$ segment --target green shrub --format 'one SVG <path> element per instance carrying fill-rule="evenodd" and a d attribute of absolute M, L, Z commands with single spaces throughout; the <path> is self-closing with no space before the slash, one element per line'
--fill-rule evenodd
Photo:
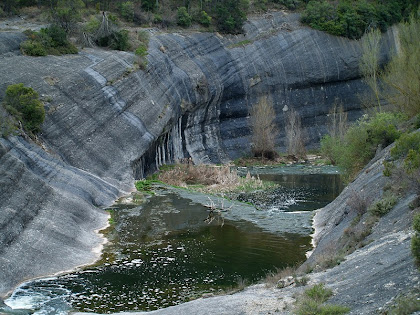
<path fill-rule="evenodd" d="M 340 153 L 339 152 L 341 148 L 341 141 L 342 143 L 341 138 L 328 135 L 325 135 L 321 140 L 321 152 L 322 156 L 328 159 L 329 159 L 330 163 L 334 165 L 338 162 L 336 160 Z"/>
<path fill-rule="evenodd" d="M 414 216 L 413 221 L 413 229 L 418 233 L 420 233 L 420 214 L 418 214 Z"/>
<path fill-rule="evenodd" d="M 407 174 L 413 174 L 417 170 L 420 168 L 420 149 L 416 150 L 410 149 L 404 161 L 404 168 Z"/>
<path fill-rule="evenodd" d="M 64 29 L 59 26 L 55 25 L 50 26 L 42 29 L 38 32 L 29 31 L 25 32 L 29 39 L 21 43 L 20 47 L 23 53 L 28 55 L 35 56 L 44 56 L 49 54 L 53 55 L 74 54 L 78 52 L 77 48 L 67 40 L 67 34 Z"/>
<path fill-rule="evenodd" d="M 141 2 L 141 6 L 145 11 L 152 12 L 156 9 L 157 9 L 156 5 L 156 1 L 154 0 L 142 0 Z"/>
<path fill-rule="evenodd" d="M 387 177 L 390 177 L 392 173 L 392 169 L 394 168 L 394 164 L 392 162 L 388 161 L 384 160 L 386 161 L 383 161 L 384 171 L 383 170 L 383 175 Z"/>
<path fill-rule="evenodd" d="M 179 7 L 177 13 L 177 24 L 181 26 L 186 27 L 190 26 L 192 22 L 192 19 L 190 15 L 189 15 L 186 7 Z"/>
<path fill-rule="evenodd" d="M 40 127 L 45 118 L 45 110 L 43 105 L 39 99 L 38 93 L 30 87 L 25 87 L 23 83 L 18 83 L 20 84 L 9 85 L 6 90 L 6 94 L 4 100 L 4 106 L 14 117 L 22 122 L 24 129 L 30 132 L 36 132 L 40 130 Z"/>
<path fill-rule="evenodd" d="M 55 23 L 59 25 L 68 33 L 75 25 L 81 18 L 81 10 L 86 6 L 82 0 L 58 0 L 55 7 L 53 7 L 52 12 L 52 16 Z"/>
<path fill-rule="evenodd" d="M 101 24 L 100 20 L 96 17 L 92 16 L 88 22 L 84 25 L 84 31 L 88 33 L 95 33 L 99 29 Z"/>
<path fill-rule="evenodd" d="M 198 23 L 206 27 L 209 27 L 211 23 L 212 19 L 212 17 L 207 14 L 204 10 L 200 12 L 198 19 Z"/>
<path fill-rule="evenodd" d="M 311 299 L 318 302 L 319 303 L 323 303 L 328 300 L 328 298 L 332 296 L 332 290 L 328 288 L 326 288 L 324 284 L 322 283 L 321 283 L 316 285 L 311 288 L 306 290 L 304 294 Z"/>
<path fill-rule="evenodd" d="M 51 25 L 50 27 L 44 28 L 40 30 L 40 34 L 44 35 L 48 40 L 51 47 L 56 47 L 67 46 L 69 43 L 67 39 L 67 34 L 64 29 L 56 25 Z"/>
<path fill-rule="evenodd" d="M 154 16 L 153 23 L 158 24 L 162 23 L 163 21 L 163 19 L 161 15 L 159 14 L 154 14 Z"/>
<path fill-rule="evenodd" d="M 353 179 L 358 172 L 366 165 L 369 160 L 373 158 L 378 147 L 384 147 L 390 144 L 401 135 L 397 128 L 399 123 L 405 118 L 400 115 L 382 112 L 375 115 L 370 118 L 366 116 L 362 118 L 354 125 L 350 127 L 342 138 L 338 136 L 325 136 L 321 141 L 321 151 L 325 157 L 329 158 L 331 162 L 337 164 L 342 170 L 344 179 L 349 180 Z"/>
<path fill-rule="evenodd" d="M 398 25 L 398 34 L 400 45 L 398 54 L 394 54 L 391 60 L 387 65 L 381 79 L 386 83 L 385 92 L 384 94 L 388 101 L 398 109 L 413 117 L 420 113 L 420 78 L 418 74 L 420 73 L 420 19 L 411 16 L 408 22 Z"/>
<path fill-rule="evenodd" d="M 298 303 L 298 306 L 295 312 L 296 315 L 306 315 L 319 314 L 319 310 L 320 304 L 317 302 L 311 299 L 304 299 Z"/>
<path fill-rule="evenodd" d="M 148 51 L 148 49 L 146 45 L 147 44 L 141 43 L 136 50 L 135 53 L 137 56 L 144 57 L 148 55 L 147 49 Z"/>
<path fill-rule="evenodd" d="M 22 42 L 20 46 L 21 52 L 27 55 L 34 56 L 45 56 L 47 55 L 47 51 L 46 50 L 40 42 L 31 40 L 27 40 L 23 42 Z"/>
<path fill-rule="evenodd" d="M 301 16 L 301 21 L 316 29 L 324 31 L 334 35 L 343 36 L 355 39 L 359 38 L 371 27 L 379 27 L 382 31 L 386 31 L 387 27 L 408 17 L 410 13 L 415 11 L 418 8 L 408 0 L 398 1 L 369 1 L 365 0 L 345 1 L 325 1 L 313 0 L 308 3 Z"/>
<path fill-rule="evenodd" d="M 368 142 L 372 144 L 375 148 L 379 145 L 383 148 L 391 144 L 400 137 L 401 133 L 397 129 L 399 122 L 400 124 L 406 118 L 399 114 L 383 112 L 377 114 L 371 119 L 367 123 Z"/>
<path fill-rule="evenodd" d="M 420 294 L 420 289 L 414 287 L 414 289 L 397 297 L 393 302 L 393 305 L 390 305 L 388 309 L 383 314 L 396 315 L 404 315 L 415 314 L 416 311 L 420 311 L 420 299 L 418 298 Z"/>
<path fill-rule="evenodd" d="M 347 307 L 338 305 L 325 304 L 321 304 L 328 300 L 328 298 L 332 296 L 332 290 L 327 288 L 326 289 L 323 283 L 316 285 L 311 288 L 306 290 L 302 298 L 298 299 L 295 314 L 300 315 L 333 315 L 346 314 L 351 310 Z"/>
<path fill-rule="evenodd" d="M 142 30 L 138 32 L 138 40 L 145 44 L 146 45 L 148 45 L 150 37 L 148 32 L 146 31 Z"/>
<path fill-rule="evenodd" d="M 233 0 L 227 0 L 217 4 L 216 9 L 216 19 L 217 21 L 216 26 L 221 32 L 234 34 L 242 32 L 243 23 L 246 21 L 246 17 L 249 6 L 249 0 L 241 0 L 237 1 Z"/>
<path fill-rule="evenodd" d="M 414 132 L 412 133 L 406 133 L 402 134 L 400 138 L 396 142 L 395 147 L 391 149 L 391 157 L 394 159 L 403 158 L 407 156 L 410 150 L 419 150 L 420 148 L 420 132 Z"/>
<path fill-rule="evenodd" d="M 135 182 L 135 186 L 137 190 L 144 193 L 153 195 L 154 194 L 153 189 L 153 184 L 156 183 L 161 183 L 160 181 L 156 180 L 143 179 Z"/>
<path fill-rule="evenodd" d="M 129 1 L 128 1 L 121 4 L 121 16 L 127 21 L 132 22 L 134 19 L 134 6 L 133 2 Z"/>
<path fill-rule="evenodd" d="M 138 65 L 140 69 L 144 70 L 148 67 L 147 66 L 148 63 L 146 58 L 148 54 L 147 49 L 148 49 L 146 44 L 145 43 L 141 43 L 135 51 L 135 55 L 137 56 L 136 64 Z"/>
<path fill-rule="evenodd" d="M 393 195 L 385 195 L 382 199 L 376 202 L 370 207 L 369 207 L 368 211 L 373 215 L 381 217 L 385 215 L 390 212 L 397 202 L 397 198 Z"/>
<path fill-rule="evenodd" d="M 111 39 L 111 42 L 110 47 L 113 49 L 117 50 L 126 51 L 130 49 L 129 36 L 129 34 L 127 30 L 121 30 L 114 33 Z"/>

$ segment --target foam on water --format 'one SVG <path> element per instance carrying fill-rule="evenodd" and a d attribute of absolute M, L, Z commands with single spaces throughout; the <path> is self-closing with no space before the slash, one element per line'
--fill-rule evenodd
<path fill-rule="evenodd" d="M 55 314 L 60 315 L 66 315 L 71 307 L 67 301 L 71 295 L 71 291 L 58 284 L 53 282 L 58 279 L 55 277 L 49 277 L 51 278 L 40 279 L 24 283 L 21 285 L 13 292 L 12 296 L 5 300 L 5 304 L 13 310 L 19 311 L 20 310 L 31 310 L 30 314 L 43 315 L 51 315 Z"/>

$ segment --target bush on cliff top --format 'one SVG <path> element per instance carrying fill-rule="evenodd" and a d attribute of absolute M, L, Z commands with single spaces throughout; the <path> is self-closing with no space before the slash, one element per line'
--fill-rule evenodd
<path fill-rule="evenodd" d="M 21 43 L 20 47 L 22 52 L 27 55 L 36 56 L 56 55 L 71 54 L 76 54 L 78 51 L 76 47 L 71 43 L 67 40 L 67 34 L 64 29 L 56 25 L 52 25 L 42 29 L 38 32 L 31 31 L 29 30 L 25 32 L 29 39 Z"/>
<path fill-rule="evenodd" d="M 407 18 L 411 13 L 416 11 L 420 2 L 419 0 L 401 0 L 379 1 L 355 0 L 357 1 L 341 1 L 311 0 L 307 5 L 301 16 L 301 21 L 316 29 L 324 31 L 337 36 L 343 36 L 354 39 L 359 39 L 369 28 L 378 28 L 384 31 L 390 26 Z"/>
<path fill-rule="evenodd" d="M 6 90 L 6 93 L 3 104 L 7 111 L 19 121 L 21 122 L 24 129 L 32 133 L 38 132 L 45 118 L 45 110 L 37 92 L 33 89 L 29 87 L 25 87 L 23 83 L 9 85 Z"/>

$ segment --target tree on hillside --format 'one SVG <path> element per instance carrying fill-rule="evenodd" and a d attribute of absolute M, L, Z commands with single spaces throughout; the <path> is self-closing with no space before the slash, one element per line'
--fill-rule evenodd
<path fill-rule="evenodd" d="M 237 1 L 233 0 L 227 0 L 217 4 L 216 9 L 216 14 L 217 26 L 222 32 L 235 34 L 236 33 L 241 33 L 243 24 L 246 20 L 247 16 L 247 12 L 249 7 L 249 0 L 241 0 Z"/>
<path fill-rule="evenodd" d="M 259 157 L 273 159 L 277 156 L 277 152 L 275 150 L 275 140 L 278 134 L 278 130 L 275 124 L 276 113 L 271 103 L 268 103 L 267 98 L 262 98 L 259 102 L 253 105 L 250 112 L 250 122 L 252 138 L 252 151 L 255 157 Z"/>
<path fill-rule="evenodd" d="M 363 76 L 366 83 L 367 83 L 374 93 L 379 110 L 381 110 L 380 95 L 380 91 L 378 81 L 380 69 L 379 66 L 379 59 L 380 49 L 381 33 L 379 29 L 372 29 L 363 36 L 360 40 L 362 51 L 362 55 L 360 63 L 360 70 Z"/>
<path fill-rule="evenodd" d="M 52 10 L 52 14 L 54 21 L 64 29 L 68 33 L 73 27 L 76 22 L 80 20 L 81 16 L 81 9 L 84 8 L 84 2 L 81 0 L 58 0 L 57 4 Z"/>
<path fill-rule="evenodd" d="M 410 116 L 420 114 L 420 19 L 412 16 L 409 21 L 400 25 L 398 29 L 399 33 L 399 49 L 387 67 L 385 72 L 382 78 L 391 89 L 390 93 L 388 93 L 388 100 L 398 108 L 406 113 Z"/>
<path fill-rule="evenodd" d="M 13 11 L 16 11 L 19 5 L 19 1 L 17 0 L 3 0 L 2 3 L 2 9 L 5 13 L 10 14 L 15 12 Z"/>

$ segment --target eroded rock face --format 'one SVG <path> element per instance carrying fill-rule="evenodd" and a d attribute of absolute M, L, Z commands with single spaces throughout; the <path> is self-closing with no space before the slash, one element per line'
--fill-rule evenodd
<path fill-rule="evenodd" d="M 0 214 L 0 296 L 4 296 L 14 286 L 23 280 L 70 269 L 78 265 L 94 261 L 98 256 L 98 250 L 95 254 L 92 250 L 99 247 L 102 241 L 94 231 L 106 225 L 107 215 L 97 207 L 109 204 L 118 197 L 120 191 L 116 188 L 95 176 L 57 160 L 37 146 L 17 137 L 12 137 L 8 140 L 0 139 L 0 195 L 1 199 Z"/>
<path fill-rule="evenodd" d="M 336 101 L 341 101 L 352 121 L 361 115 L 359 95 L 367 89 L 359 77 L 360 46 L 358 42 L 332 36 L 300 26 L 295 15 L 278 12 L 249 22 L 245 25 L 246 35 L 227 37 L 209 33 L 179 34 L 161 34 L 150 37 L 147 71 L 135 69 L 133 53 L 86 49 L 77 55 L 37 57 L 19 55 L 18 44 L 25 36 L 15 33 L 0 33 L 0 98 L 8 85 L 22 82 L 38 91 L 46 105 L 46 119 L 40 137 L 45 145 L 43 149 L 20 137 L 2 138 L 0 149 L 0 243 L 0 297 L 22 280 L 62 270 L 92 260 L 95 256 L 89 251 L 101 241 L 92 231 L 106 223 L 106 216 L 95 207 L 108 205 L 120 195 L 133 189 L 133 181 L 162 164 L 190 157 L 196 163 L 225 162 L 250 151 L 248 116 L 249 108 L 263 96 L 273 102 L 277 115 L 276 120 L 281 133 L 277 141 L 278 148 L 284 147 L 284 112 L 293 108 L 301 115 L 306 132 L 308 146 L 316 146 L 327 125 L 327 114 Z M 384 39 L 384 47 L 394 46 L 391 30 Z"/>

